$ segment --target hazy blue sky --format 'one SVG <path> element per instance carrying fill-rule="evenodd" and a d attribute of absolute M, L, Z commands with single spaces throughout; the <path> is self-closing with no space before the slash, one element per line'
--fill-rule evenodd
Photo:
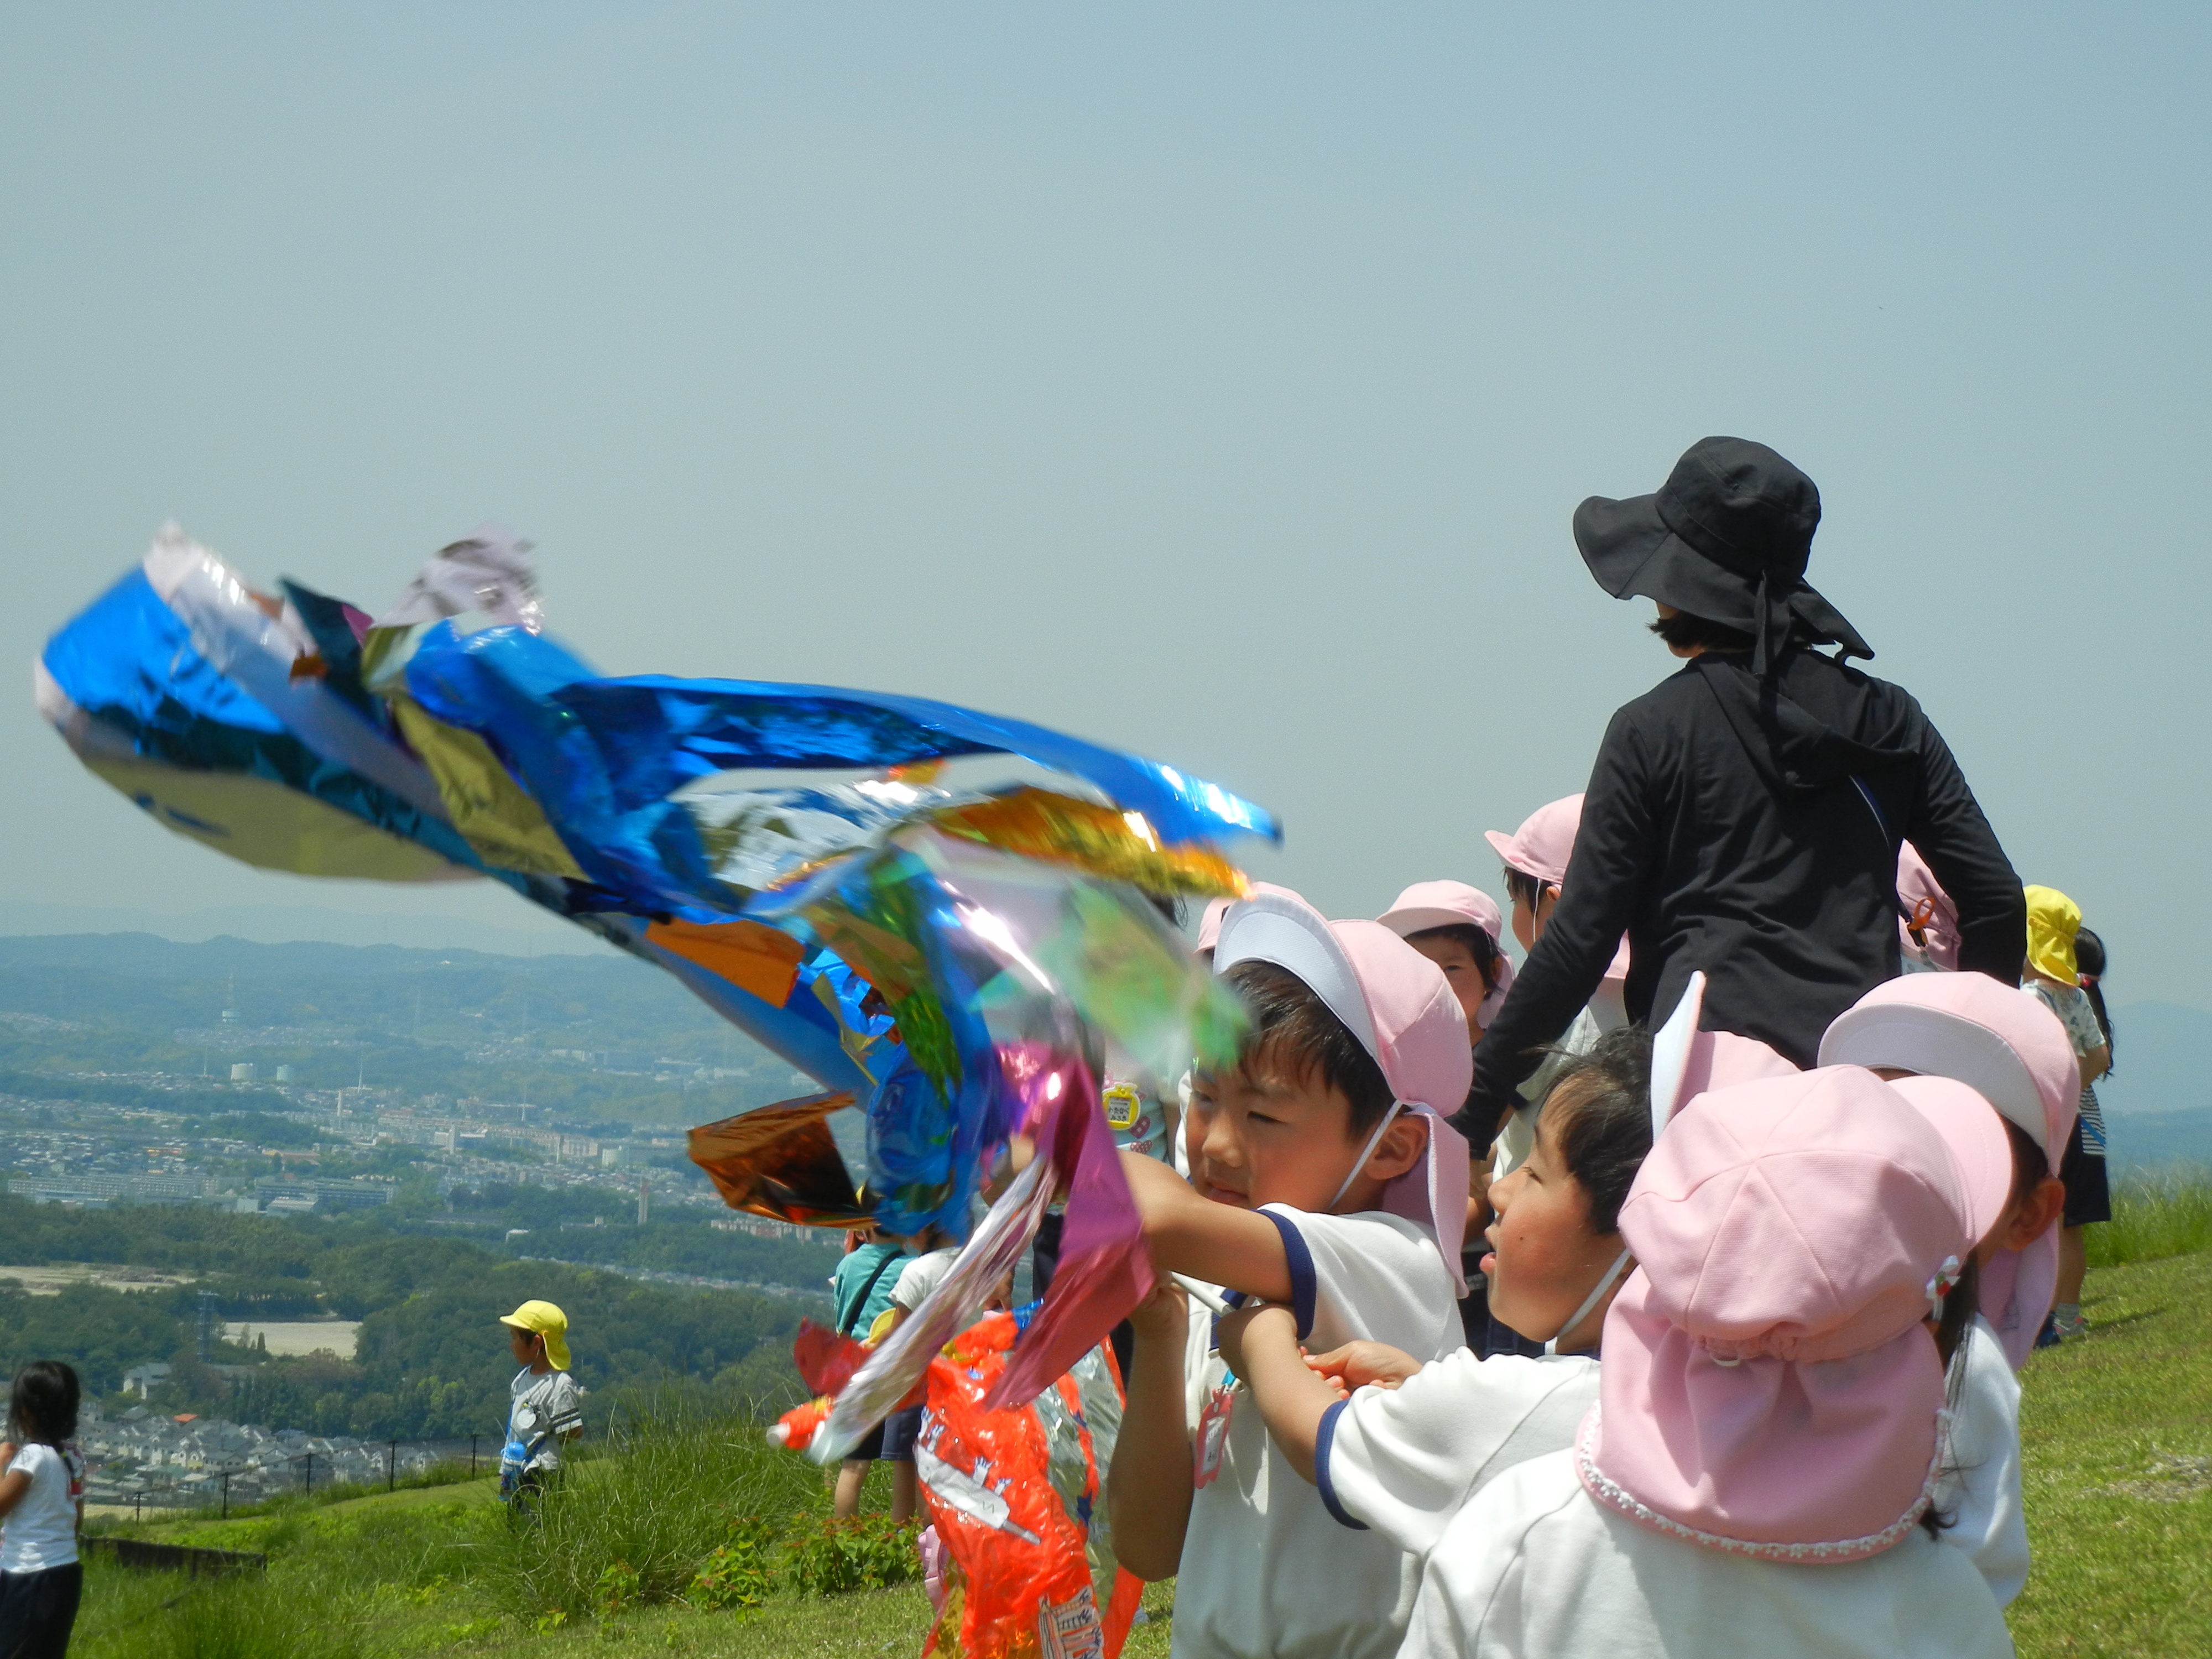
<path fill-rule="evenodd" d="M 371 7 L 0 5 L 0 647 L 20 677 L 0 726 L 0 901 L 158 912 L 239 904 L 317 905 L 529 926 L 505 895 L 331 887 L 250 872 L 161 833 L 76 766 L 30 707 L 27 665 L 46 635 L 132 562 L 168 516 L 261 580 L 287 573 L 378 608 L 436 545 L 495 516 L 539 542 L 555 629 L 607 670 L 819 679 L 932 695 L 1018 714 L 1173 760 L 1278 810 L 1289 842 L 1258 866 L 1341 914 L 1375 911 L 1407 880 L 1450 874 L 1498 886 L 1480 834 L 1582 785 L 1607 713 L 1673 666 L 1632 607 L 1595 589 L 1567 533 L 1579 498 L 1649 491 L 1700 434 L 1756 436 L 1806 467 L 1827 503 L 1811 574 L 1947 732 L 2021 873 L 2074 893 L 2112 948 L 2115 994 L 2208 1006 L 2208 13 L 2182 6 L 1180 6 L 382 4 Z"/>

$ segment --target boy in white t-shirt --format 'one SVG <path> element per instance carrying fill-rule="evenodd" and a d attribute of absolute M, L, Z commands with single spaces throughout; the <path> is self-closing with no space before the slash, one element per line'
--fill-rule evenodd
<path fill-rule="evenodd" d="M 1153 1159 L 1123 1158 L 1156 1267 L 1288 1307 L 1300 1338 L 1319 1349 L 1369 1339 L 1431 1359 L 1459 1348 L 1459 1237 L 1466 1222 L 1466 1143 L 1441 1120 L 1463 1101 L 1472 1073 L 1465 1018 L 1442 970 L 1374 922 L 1328 922 L 1296 896 L 1272 890 L 1237 905 L 1223 918 L 1214 967 L 1242 995 L 1253 1022 L 1237 1067 L 1195 1078 L 1185 1129 L 1190 1184 Z M 1172 1650 L 1178 1659 L 1268 1654 L 1381 1659 L 1396 1651 L 1418 1581 L 1413 1560 L 1386 1538 L 1343 1531 L 1273 1444 L 1250 1395 L 1210 1352 L 1199 1381 L 1204 1401 L 1194 1423 L 1186 1407 L 1186 1325 L 1179 1291 L 1170 1285 L 1139 1312 L 1127 1410 L 1108 1482 L 1114 1534 L 1121 1562 L 1142 1578 L 1178 1578 Z"/>
<path fill-rule="evenodd" d="M 81 1390 L 77 1375 L 66 1363 L 47 1360 L 27 1364 L 14 1379 L 8 1414 L 8 1442 L 0 1449 L 0 1655 L 40 1659 L 65 1653 L 82 1595 L 82 1577 L 76 1540 L 82 1522 L 82 1465 L 70 1444 L 76 1433 Z"/>
<path fill-rule="evenodd" d="M 506 1436 L 501 1452 L 500 1494 L 512 1520 L 521 1521 L 534 1515 L 536 1502 L 560 1468 L 562 1447 L 582 1435 L 581 1390 L 571 1376 L 566 1315 L 555 1304 L 533 1298 L 499 1321 L 509 1328 L 512 1353 L 522 1368 L 510 1383 L 511 1400 Z"/>
<path fill-rule="evenodd" d="M 2004 1124 L 2014 1161 L 2005 1214 L 1978 1244 L 1972 1260 L 1979 1310 L 1952 1365 L 1950 1438 L 1935 1509 L 1948 1522 L 1942 1538 L 1972 1559 L 2002 1607 L 2020 1593 L 2030 1566 L 2021 1494 L 2018 1367 L 2026 1362 L 2051 1302 L 2060 1267 L 2057 1227 L 2066 1192 L 2057 1173 L 2074 1126 L 2078 1071 L 2066 1030 L 2041 1003 L 1980 974 L 1908 974 L 1876 988 L 1832 1023 L 1820 1044 L 1820 1062 L 1863 1066 L 1887 1079 L 1913 1074 L 1952 1078 L 1976 1091 Z"/>
<path fill-rule="evenodd" d="M 1883 1081 L 1850 1066 L 1711 1090 L 1686 1109 L 1659 1139 L 1620 1212 L 1620 1230 L 1638 1265 L 1607 1314 L 1600 1403 L 1584 1420 L 1576 1447 L 1519 1463 L 1455 1516 L 1430 1553 L 1402 1653 L 1444 1659 L 2008 1659 L 2013 1650 L 1994 1596 L 1966 1555 L 1939 1542 L 1923 1524 L 1941 1474 L 1945 1343 L 1958 1337 L 1972 1294 L 1950 1301 L 1962 1263 L 2003 1208 L 2012 1164 L 2005 1134 L 1973 1093 L 1946 1078 Z"/>

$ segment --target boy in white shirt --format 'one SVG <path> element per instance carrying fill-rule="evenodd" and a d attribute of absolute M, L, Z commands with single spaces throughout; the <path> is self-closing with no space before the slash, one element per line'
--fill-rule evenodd
<path fill-rule="evenodd" d="M 2066 1193 L 2057 1174 L 2074 1126 L 2078 1076 L 2073 1047 L 2059 1023 L 2039 1001 L 1978 973 L 1913 974 L 1877 987 L 1834 1021 L 1821 1041 L 1821 1064 L 1863 1066 L 1886 1079 L 1909 1075 L 1947 1076 L 1973 1088 L 2003 1123 L 2014 1158 L 2011 1188 L 2003 1217 L 1978 1243 L 1972 1259 L 1979 1309 L 1953 1364 L 1950 1439 L 1935 1508 L 1950 1521 L 1942 1537 L 1973 1559 L 2002 1607 L 2023 1587 L 2030 1563 L 2021 1488 L 2018 1366 L 2025 1363 L 2051 1302 L 2058 1269 L 2057 1222 Z"/>
<path fill-rule="evenodd" d="M 2008 1659 L 2013 1650 L 1995 1599 L 1964 1554 L 1933 1539 L 1922 1523 L 1937 1485 L 1945 1403 L 1943 1345 L 1972 1302 L 1948 1303 L 1961 1263 L 2003 1206 L 2012 1161 L 2003 1131 L 1970 1091 L 1940 1077 L 1885 1083 L 1857 1067 L 1840 1066 L 1707 1091 L 1674 1120 L 1643 1166 L 1619 1221 L 1638 1266 L 1607 1314 L 1600 1404 L 1586 1417 L 1575 1448 L 1521 1462 L 1458 1511 L 1430 1553 L 1402 1653 L 1447 1659 Z"/>
<path fill-rule="evenodd" d="M 1224 917 L 1214 965 L 1244 998 L 1253 1024 L 1237 1067 L 1195 1078 L 1186 1128 L 1190 1185 L 1153 1159 L 1123 1158 L 1156 1267 L 1288 1307 L 1299 1337 L 1318 1349 L 1370 1339 L 1428 1360 L 1459 1348 L 1459 1249 L 1468 1176 L 1466 1143 L 1441 1120 L 1463 1101 L 1472 1074 L 1465 1018 L 1442 970 L 1374 922 L 1328 922 L 1292 895 L 1263 891 Z M 1170 1285 L 1139 1312 L 1127 1408 L 1108 1483 L 1114 1535 L 1121 1563 L 1142 1578 L 1178 1577 L 1172 1651 L 1177 1657 L 1311 1654 L 1318 1659 L 1380 1659 L 1396 1652 L 1419 1578 L 1413 1558 L 1380 1534 L 1345 1533 L 1273 1444 L 1250 1395 L 1212 1353 L 1202 1374 L 1204 1404 L 1194 1424 L 1186 1409 L 1186 1331 L 1180 1292 Z"/>

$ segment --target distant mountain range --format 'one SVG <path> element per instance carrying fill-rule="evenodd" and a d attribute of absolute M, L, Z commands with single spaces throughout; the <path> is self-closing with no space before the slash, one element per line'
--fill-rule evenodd
<path fill-rule="evenodd" d="M 416 996 L 428 951 L 465 953 L 466 1002 L 490 1014 L 490 1026 L 536 1030 L 545 1043 L 564 1012 L 576 1025 L 561 1044 L 690 1056 L 708 1064 L 758 1053 L 672 983 L 573 929 L 520 915 L 526 926 L 511 930 L 434 915 L 359 914 L 301 906 L 234 906 L 163 915 L 88 906 L 0 901 L 0 1012 L 118 1020 L 164 1030 L 215 1024 L 228 975 L 258 1026 L 277 1018 L 255 1005 L 297 1001 L 303 975 L 317 981 L 325 1019 L 343 1002 L 362 1026 L 450 1038 L 454 985 L 425 1004 Z M 2212 1165 L 2212 1011 L 2143 1000 L 2114 1009 L 2118 1068 L 2100 1087 L 2116 1165 L 2154 1167 L 2181 1160 Z M 229 939 L 197 950 L 148 949 L 147 933 L 179 944 Z M 526 1010 L 511 994 L 532 982 L 535 1010 Z M 397 954 L 328 947 L 403 946 Z M 538 957 L 533 969 L 513 958 Z M 295 941 L 290 951 L 265 948 Z"/>
<path fill-rule="evenodd" d="M 225 936 L 262 944 L 323 943 L 362 946 L 384 945 L 431 950 L 462 949 L 520 957 L 556 954 L 615 954 L 585 931 L 515 902 L 513 926 L 489 924 L 470 917 L 393 911 L 356 912 L 313 905 L 236 904 L 173 912 L 23 900 L 0 900 L 0 936 L 143 933 L 179 943 L 196 943 Z"/>
<path fill-rule="evenodd" d="M 2121 1167 L 2154 1167 L 2181 1161 L 2212 1164 L 2212 1012 L 2167 1003 L 2138 1002 L 2113 1009 L 2116 1068 L 2110 1078 L 2098 1084 L 2097 1095 L 2106 1109 L 2112 1162 Z"/>

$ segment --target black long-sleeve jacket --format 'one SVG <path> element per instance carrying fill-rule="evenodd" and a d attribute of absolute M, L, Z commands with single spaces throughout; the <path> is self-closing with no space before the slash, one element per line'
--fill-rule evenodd
<path fill-rule="evenodd" d="M 1943 740 L 1909 693 L 1804 648 L 1788 650 L 1763 686 L 1740 655 L 1705 654 L 1614 714 L 1594 766 L 1573 853 L 1556 910 L 1476 1052 L 1474 1086 L 1460 1122 L 1476 1148 L 1487 1145 L 1524 1079 L 1595 991 L 1625 931 L 1632 948 L 1625 1002 L 1632 1019 L 1664 1018 L 1695 969 L 1709 978 L 1700 1025 L 1761 1039 L 1801 1066 L 1813 1064 L 1820 1036 L 1835 1016 L 1900 969 L 1894 879 L 1899 842 L 1913 843 L 1958 908 L 1960 967 L 2017 983 L 2026 952 L 2026 905 L 2021 884 Z"/>

